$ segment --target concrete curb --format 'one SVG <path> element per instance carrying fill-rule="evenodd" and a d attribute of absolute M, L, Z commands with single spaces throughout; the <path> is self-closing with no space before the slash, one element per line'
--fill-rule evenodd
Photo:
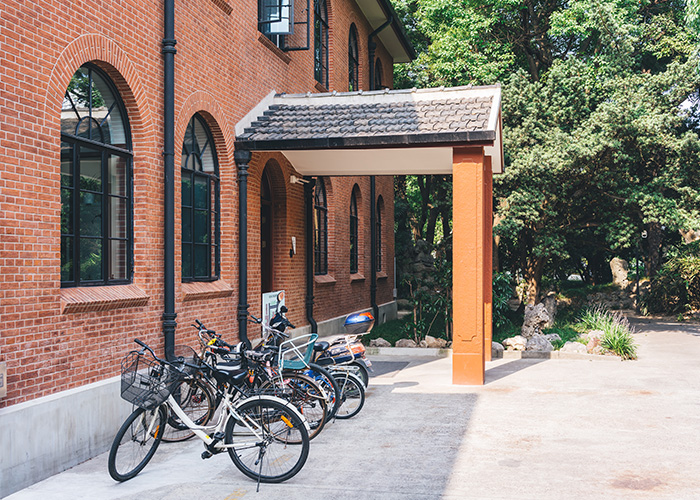
<path fill-rule="evenodd" d="M 494 357 L 493 360 L 502 359 L 562 359 L 579 360 L 602 361 L 621 361 L 620 356 L 586 354 L 555 351 L 548 352 L 534 351 L 504 351 L 502 357 Z M 452 355 L 452 349 L 442 348 L 428 348 L 370 347 L 366 347 L 366 355 L 397 356 L 422 357 L 448 357 Z"/>
<path fill-rule="evenodd" d="M 402 347 L 366 347 L 366 355 L 385 355 L 427 357 L 447 357 L 452 355 L 452 349 L 442 348 L 422 348 L 418 347 L 414 348 Z"/>

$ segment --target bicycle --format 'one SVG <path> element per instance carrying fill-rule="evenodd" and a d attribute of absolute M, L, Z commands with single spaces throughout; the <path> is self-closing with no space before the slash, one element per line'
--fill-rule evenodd
<path fill-rule="evenodd" d="M 235 466 L 245 475 L 258 482 L 273 483 L 286 481 L 298 473 L 305 464 L 309 451 L 308 422 L 290 402 L 268 395 L 244 396 L 234 386 L 220 395 L 219 385 L 212 383 L 221 397 L 222 409 L 215 425 L 199 425 L 192 421 L 172 395 L 172 390 L 183 380 L 197 372 L 208 380 L 229 378 L 230 374 L 219 371 L 202 360 L 197 364 L 189 363 L 180 358 L 173 362 L 159 358 L 147 344 L 135 339 L 142 349 L 130 352 L 122 362 L 122 397 L 138 407 L 126 420 L 117 433 L 110 450 L 108 464 L 110 476 L 117 481 L 126 481 L 136 476 L 150 461 L 162 440 L 163 432 L 170 411 L 205 444 L 205 450 L 200 457 L 204 459 L 227 450 Z M 265 354 L 245 350 L 244 355 L 264 362 Z M 153 359 L 146 357 L 147 351 Z"/>

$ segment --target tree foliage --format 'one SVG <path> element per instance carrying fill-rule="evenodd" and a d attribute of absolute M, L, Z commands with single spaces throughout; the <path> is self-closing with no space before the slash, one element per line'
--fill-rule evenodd
<path fill-rule="evenodd" d="M 700 229 L 698 109 L 698 5 L 677 0 L 459 0 L 399 0 L 396 10 L 411 20 L 410 33 L 420 55 L 413 63 L 396 69 L 396 82 L 404 87 L 501 83 L 503 87 L 503 127 L 506 173 L 495 178 L 494 189 L 500 261 L 513 275 L 527 280 L 530 302 L 536 301 L 543 276 L 564 277 L 573 271 L 594 282 L 607 277 L 607 262 L 614 254 L 626 257 L 642 251 L 649 275 L 660 269 L 662 242 L 679 230 Z"/>

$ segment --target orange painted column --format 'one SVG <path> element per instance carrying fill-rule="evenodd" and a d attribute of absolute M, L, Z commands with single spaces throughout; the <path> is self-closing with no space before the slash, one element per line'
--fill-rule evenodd
<path fill-rule="evenodd" d="M 493 246 L 493 202 L 492 189 L 493 181 L 491 157 L 485 157 L 484 166 L 484 180 L 483 184 L 484 192 L 484 224 L 483 228 L 484 246 L 484 324 L 484 357 L 485 361 L 492 361 L 492 306 Z"/>
<path fill-rule="evenodd" d="M 487 286 L 486 281 L 486 263 L 485 234 L 487 225 L 490 233 L 491 222 L 486 223 L 487 207 L 485 183 L 485 174 L 486 166 L 482 147 L 476 148 L 454 148 L 453 153 L 453 344 L 453 383 L 467 385 L 484 385 L 485 344 L 485 322 Z"/>

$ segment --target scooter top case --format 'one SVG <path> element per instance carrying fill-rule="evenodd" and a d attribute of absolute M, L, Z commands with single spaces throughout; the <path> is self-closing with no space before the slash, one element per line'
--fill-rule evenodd
<path fill-rule="evenodd" d="M 365 312 L 361 313 L 350 314 L 346 319 L 344 325 L 347 334 L 359 334 L 368 333 L 373 327 L 375 320 L 373 316 L 370 312 Z"/>

